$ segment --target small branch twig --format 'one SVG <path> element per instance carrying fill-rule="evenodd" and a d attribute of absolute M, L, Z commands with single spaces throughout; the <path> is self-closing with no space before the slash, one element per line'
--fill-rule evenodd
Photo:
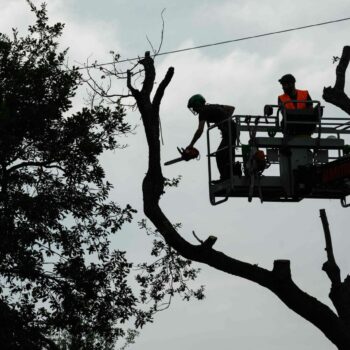
<path fill-rule="evenodd" d="M 161 38 L 159 46 L 157 52 L 156 50 L 156 55 L 158 55 L 160 51 L 163 44 L 164 37 L 165 25 L 164 17 L 163 15 L 166 9 L 164 8 L 161 13 L 162 25 Z"/>
<path fill-rule="evenodd" d="M 200 238 L 196 235 L 195 231 L 192 231 L 193 236 L 194 236 L 199 243 L 203 244 L 203 240 L 199 239 Z"/>

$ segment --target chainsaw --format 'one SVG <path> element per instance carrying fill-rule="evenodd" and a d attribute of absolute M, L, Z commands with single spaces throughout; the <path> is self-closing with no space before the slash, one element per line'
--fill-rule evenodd
<path fill-rule="evenodd" d="M 183 148 L 177 147 L 178 152 L 180 153 L 181 157 L 176 158 L 172 160 L 165 162 L 164 165 L 169 165 L 182 161 L 189 161 L 189 160 L 197 158 L 199 155 L 199 151 L 195 148 L 194 147 L 185 149 Z"/>

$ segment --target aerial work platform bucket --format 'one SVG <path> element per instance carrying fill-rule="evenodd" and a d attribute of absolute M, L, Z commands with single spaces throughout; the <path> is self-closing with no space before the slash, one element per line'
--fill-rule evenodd
<path fill-rule="evenodd" d="M 209 191 L 211 204 L 216 205 L 225 201 L 230 197 L 241 197 L 246 198 L 250 201 L 254 198 L 258 198 L 263 202 L 298 202 L 305 198 L 340 199 L 342 206 L 347 207 L 346 196 L 350 194 L 350 156 L 347 155 L 348 149 L 343 138 L 346 134 L 350 134 L 350 122 L 348 118 L 321 118 L 323 109 L 318 101 L 309 101 L 317 106 L 307 111 L 293 111 L 294 113 L 281 112 L 279 106 L 270 104 L 271 108 L 277 109 L 276 115 L 266 116 L 258 116 L 236 115 L 226 122 L 230 124 L 235 121 L 237 127 L 236 144 L 228 144 L 231 168 L 230 177 L 224 181 L 212 181 L 212 159 L 218 152 L 212 152 L 210 136 L 217 125 L 212 126 L 207 130 Z M 255 171 L 251 165 L 254 155 L 258 151 L 263 151 L 266 156 L 266 168 Z M 236 160 L 240 161 L 243 172 L 242 176 L 236 175 L 234 171 L 234 153 Z M 247 159 L 247 148 L 249 154 Z"/>

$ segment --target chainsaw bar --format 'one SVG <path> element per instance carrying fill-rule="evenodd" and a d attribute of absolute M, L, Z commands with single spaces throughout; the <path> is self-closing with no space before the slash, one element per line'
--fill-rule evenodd
<path fill-rule="evenodd" d="M 165 167 L 167 165 L 169 165 L 185 160 L 183 156 L 184 150 L 183 148 L 177 147 L 178 152 L 180 153 L 181 157 L 176 158 L 172 160 L 168 161 L 164 163 Z"/>
<path fill-rule="evenodd" d="M 167 165 L 169 165 L 185 160 L 181 157 L 177 157 L 179 158 L 176 158 L 172 160 L 168 161 L 164 163 L 165 167 Z"/>

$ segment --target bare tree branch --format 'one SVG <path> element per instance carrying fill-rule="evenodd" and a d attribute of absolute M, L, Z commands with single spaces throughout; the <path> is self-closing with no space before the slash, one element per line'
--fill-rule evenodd
<path fill-rule="evenodd" d="M 151 41 L 147 35 L 146 34 L 146 38 L 152 50 L 154 56 L 155 54 L 156 56 L 157 51 L 154 47 Z"/>
<path fill-rule="evenodd" d="M 153 99 L 153 103 L 152 103 L 155 109 L 159 111 L 159 109 L 160 103 L 162 99 L 166 88 L 170 82 L 174 74 L 174 68 L 172 67 L 170 67 L 167 72 L 164 78 L 157 88 L 155 95 Z"/>
<path fill-rule="evenodd" d="M 52 164 L 52 162 L 38 162 L 32 161 L 34 162 L 23 162 L 19 164 L 13 166 L 6 170 L 9 173 L 24 167 L 33 166 L 39 167 L 52 168 L 58 169 L 64 172 L 64 169 L 58 165 Z"/>
<path fill-rule="evenodd" d="M 345 83 L 345 76 L 346 70 L 348 66 L 350 58 L 350 46 L 345 46 L 343 49 L 342 55 L 339 61 L 338 65 L 336 69 L 336 81 L 334 87 L 325 87 L 323 91 L 323 96 L 324 100 L 340 108 L 348 114 L 350 114 L 350 100 L 344 91 Z"/>
<path fill-rule="evenodd" d="M 150 53 L 151 52 L 147 51 L 144 58 L 139 61 L 144 67 L 145 69 L 145 77 L 142 88 L 141 92 L 142 92 L 144 98 L 146 98 L 150 99 L 150 95 L 152 91 L 154 85 L 155 75 L 154 63 L 152 58 L 150 57 Z"/>
<path fill-rule="evenodd" d="M 345 46 L 343 49 L 342 55 L 339 61 L 338 65 L 336 69 L 336 80 L 334 88 L 338 90 L 344 91 L 345 85 L 345 76 L 346 70 L 348 66 L 350 57 L 350 46 Z"/>
<path fill-rule="evenodd" d="M 164 8 L 161 13 L 162 24 L 161 37 L 160 43 L 157 51 L 157 55 L 159 53 L 163 44 L 165 28 L 165 24 L 164 17 L 163 15 L 166 9 Z"/>
<path fill-rule="evenodd" d="M 152 50 L 153 54 L 153 58 L 155 58 L 159 53 L 163 44 L 164 37 L 165 25 L 164 17 L 163 15 L 166 9 L 164 8 L 161 12 L 162 25 L 160 41 L 158 48 L 159 49 L 155 49 L 151 41 L 146 34 L 146 38 Z"/>
<path fill-rule="evenodd" d="M 336 309 L 341 320 L 348 326 L 350 326 L 350 281 L 348 277 L 341 283 L 341 277 L 340 270 L 335 260 L 332 244 L 331 236 L 328 222 L 325 210 L 321 208 L 320 213 L 322 222 L 325 235 L 327 256 L 327 260 L 324 264 L 322 269 L 326 272 L 332 283 L 331 290 L 329 296 L 333 303 Z"/>
<path fill-rule="evenodd" d="M 140 92 L 132 86 L 132 84 L 131 80 L 132 74 L 130 70 L 128 70 L 127 73 L 127 86 L 136 100 L 136 102 L 139 96 Z"/>
<path fill-rule="evenodd" d="M 335 260 L 333 250 L 331 236 L 328 222 L 325 210 L 321 208 L 320 213 L 320 215 L 323 226 L 325 236 L 326 246 L 325 251 L 326 249 L 328 261 L 324 263 L 324 264 L 322 269 L 326 272 L 331 281 L 334 285 L 338 285 L 341 283 L 340 270 Z"/>

